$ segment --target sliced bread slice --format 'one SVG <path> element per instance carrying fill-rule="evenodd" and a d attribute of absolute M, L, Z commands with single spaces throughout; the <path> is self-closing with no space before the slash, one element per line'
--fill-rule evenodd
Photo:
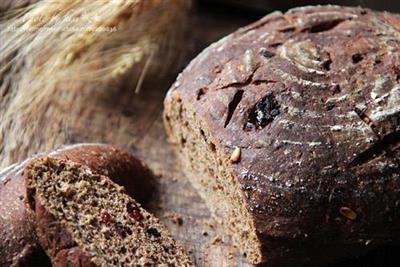
<path fill-rule="evenodd" d="M 45 157 L 32 161 L 28 167 L 26 175 L 28 203 L 36 218 L 36 229 L 38 238 L 45 251 L 51 259 L 53 266 L 193 266 L 188 255 L 184 250 L 171 236 L 165 227 L 160 223 L 158 219 L 144 209 L 132 198 L 127 194 L 124 188 L 111 181 L 107 176 L 96 174 L 85 166 L 66 160 Z"/>

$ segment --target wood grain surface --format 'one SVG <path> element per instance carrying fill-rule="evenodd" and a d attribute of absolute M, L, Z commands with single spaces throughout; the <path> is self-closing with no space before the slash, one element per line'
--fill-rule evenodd
<path fill-rule="evenodd" d="M 108 90 L 97 90 L 93 88 L 82 90 L 85 85 L 78 79 L 68 84 L 61 84 L 59 89 L 48 99 L 53 111 L 40 121 L 44 130 L 35 134 L 41 138 L 24 141 L 21 147 L 17 146 L 11 154 L 0 154 L 3 165 L 18 161 L 39 151 L 48 150 L 66 143 L 93 142 L 105 142 L 130 151 L 151 168 L 155 176 L 155 191 L 151 193 L 151 201 L 143 204 L 166 224 L 174 236 L 189 250 L 196 265 L 201 267 L 222 266 L 251 266 L 232 244 L 229 236 L 225 234 L 218 224 L 211 216 L 204 203 L 188 182 L 190 178 L 183 174 L 171 148 L 166 139 L 161 117 L 163 99 L 166 91 L 177 75 L 177 70 L 171 70 L 168 74 L 160 77 L 148 76 L 139 94 L 134 94 L 134 87 L 129 76 L 120 82 L 104 86 Z M 254 17 L 237 17 L 223 10 L 209 11 L 209 8 L 200 8 L 192 17 L 185 42 L 181 46 L 183 54 L 182 66 L 202 49 L 212 42 L 255 19 Z M 360 266 L 400 266 L 399 247 L 392 247 L 378 250 L 365 257 L 335 265 L 335 267 Z M 59 101 L 63 88 L 77 88 L 67 104 Z M 50 126 L 56 123 L 64 124 L 65 133 L 52 132 Z M 74 120 L 66 119 L 73 116 Z"/>

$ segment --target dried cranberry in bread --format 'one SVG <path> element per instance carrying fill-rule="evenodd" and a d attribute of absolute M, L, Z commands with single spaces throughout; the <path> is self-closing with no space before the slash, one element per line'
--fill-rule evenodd
<path fill-rule="evenodd" d="M 253 263 L 268 262 L 287 266 L 324 263 L 347 257 L 353 257 L 381 244 L 400 241 L 400 57 L 400 16 L 384 12 L 376 12 L 368 9 L 333 6 L 311 6 L 293 9 L 284 14 L 275 12 L 211 45 L 189 64 L 166 95 L 164 119 L 169 138 L 175 144 L 190 179 L 216 217 L 221 219 L 237 244 Z"/>
<path fill-rule="evenodd" d="M 94 173 L 88 167 L 65 160 L 46 157 L 40 159 L 32 160 L 26 168 L 27 197 L 29 205 L 35 215 L 35 229 L 41 245 L 49 256 L 54 267 L 63 266 L 180 266 L 193 266 L 187 254 L 172 238 L 165 227 L 152 215 L 146 211 L 133 199 L 126 192 L 124 188 L 111 181 L 107 176 Z"/>
<path fill-rule="evenodd" d="M 33 227 L 33 214 L 27 209 L 25 204 L 26 196 L 26 189 L 23 175 L 26 166 L 30 159 L 22 163 L 13 165 L 6 169 L 0 172 L 0 266 L 22 266 L 43 265 L 46 260 L 46 258 L 38 243 Z M 150 176 L 149 171 L 134 157 L 111 146 L 100 144 L 79 144 L 64 147 L 48 154 L 53 157 L 70 160 L 88 166 L 95 172 L 109 176 L 116 182 L 125 186 L 129 192 L 139 199 L 142 200 L 149 186 L 146 182 Z M 137 179 L 136 174 L 145 179 Z"/>

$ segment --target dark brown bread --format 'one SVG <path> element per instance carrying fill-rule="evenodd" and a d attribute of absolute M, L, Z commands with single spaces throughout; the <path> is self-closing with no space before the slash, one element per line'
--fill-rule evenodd
<path fill-rule="evenodd" d="M 152 215 L 143 209 L 135 200 L 128 196 L 124 188 L 114 183 L 106 176 L 94 173 L 89 168 L 71 161 L 46 157 L 31 161 L 26 168 L 27 199 L 30 207 L 35 215 L 35 230 L 41 245 L 49 256 L 54 267 L 65 266 L 165 266 L 174 266 L 178 267 L 193 266 L 187 254 L 172 238 L 164 226 Z"/>
<path fill-rule="evenodd" d="M 27 209 L 25 204 L 26 196 L 26 189 L 23 175 L 26 165 L 31 160 L 27 160 L 22 163 L 13 165 L 6 169 L 0 172 L 0 266 L 31 266 L 37 261 L 41 262 L 46 259 L 43 252 L 39 246 L 37 240 L 33 227 L 33 214 Z M 149 180 L 150 174 L 148 170 L 134 157 L 111 146 L 99 144 L 78 144 L 64 147 L 49 154 L 53 157 L 70 160 L 88 166 L 96 173 L 107 175 L 128 189 L 128 192 L 138 197 L 141 201 L 148 191 L 149 185 L 145 182 Z M 144 179 L 139 182 L 136 178 L 136 174 L 140 174 Z"/>
<path fill-rule="evenodd" d="M 241 29 L 207 48 L 180 75 L 166 96 L 164 119 L 169 138 L 175 144 L 191 182 L 205 200 L 213 213 L 231 232 L 234 240 L 252 263 L 266 262 L 286 266 L 327 263 L 346 257 L 353 257 L 381 244 L 400 241 L 400 118 L 400 16 L 384 12 L 375 12 L 367 9 L 332 6 L 311 6 L 291 10 L 284 14 L 275 12 L 247 27 Z"/>

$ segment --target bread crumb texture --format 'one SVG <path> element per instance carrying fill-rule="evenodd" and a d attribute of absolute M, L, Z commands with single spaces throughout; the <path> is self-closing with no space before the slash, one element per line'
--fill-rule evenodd
<path fill-rule="evenodd" d="M 188 256 L 177 242 L 173 240 L 166 228 L 151 214 L 146 211 L 135 200 L 128 196 L 124 188 L 112 182 L 108 177 L 94 173 L 89 168 L 64 160 L 49 158 L 36 159 L 30 164 L 28 179 L 28 194 L 30 207 L 36 212 L 37 221 L 37 229 L 39 240 L 56 267 L 65 264 L 72 264 L 78 259 L 85 259 L 93 265 L 102 266 L 193 266 Z M 78 256 L 65 257 L 66 251 L 75 251 Z"/>

